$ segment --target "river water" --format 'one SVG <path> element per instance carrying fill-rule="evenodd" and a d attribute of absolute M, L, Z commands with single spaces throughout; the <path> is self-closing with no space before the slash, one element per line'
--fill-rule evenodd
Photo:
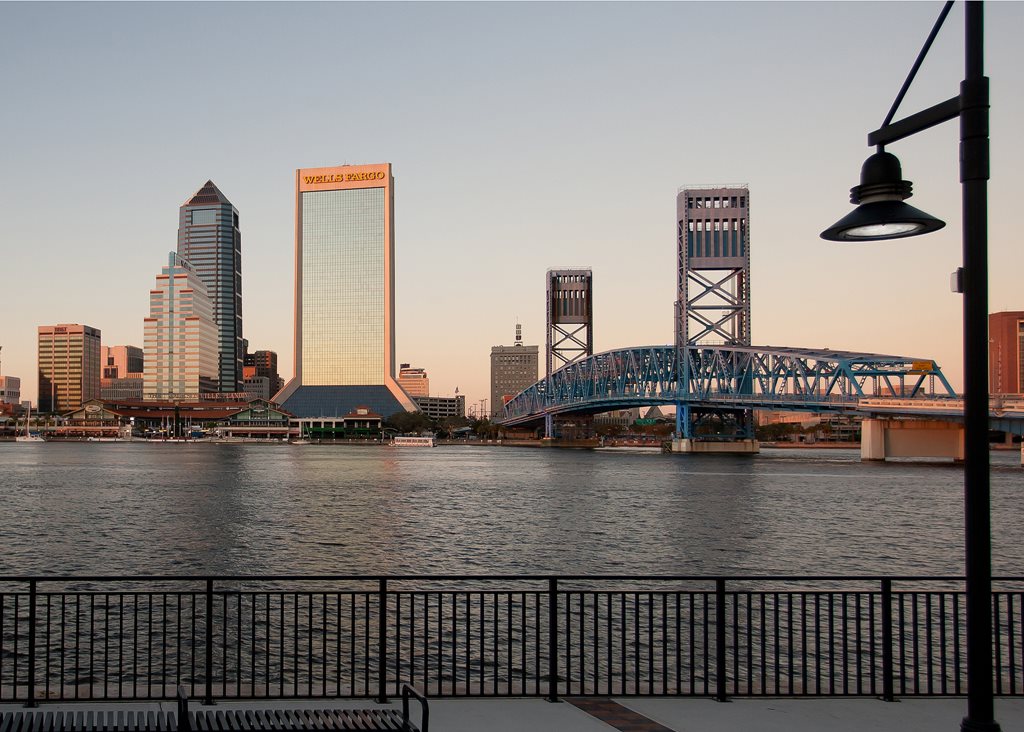
<path fill-rule="evenodd" d="M 766 449 L 758 456 L 685 456 L 630 452 L 455 446 L 430 449 L 380 447 L 193 444 L 0 444 L 3 526 L 0 535 L 0 574 L 326 574 L 436 573 L 839 574 L 958 574 L 963 572 L 963 469 L 948 463 L 916 462 L 860 463 L 858 450 Z M 1016 451 L 992 454 L 993 572 L 998 575 L 1024 575 L 1024 477 Z"/>

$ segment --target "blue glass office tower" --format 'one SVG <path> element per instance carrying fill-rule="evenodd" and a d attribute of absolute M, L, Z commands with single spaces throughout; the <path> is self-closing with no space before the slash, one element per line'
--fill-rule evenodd
<path fill-rule="evenodd" d="M 241 242 L 238 211 L 211 181 L 207 181 L 195 194 L 181 206 L 179 214 L 178 255 L 190 263 L 205 286 L 213 305 L 213 318 L 218 334 L 218 369 L 219 391 L 230 393 L 243 391 L 243 365 L 244 355 L 242 325 L 241 280 Z"/>

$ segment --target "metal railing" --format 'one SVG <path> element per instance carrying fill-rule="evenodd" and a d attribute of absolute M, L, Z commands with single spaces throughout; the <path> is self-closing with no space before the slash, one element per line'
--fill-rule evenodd
<path fill-rule="evenodd" d="M 942 696 L 966 694 L 964 592 L 961 577 L 404 576 L 132 577 L 0 577 L 0 701 L 34 704 L 41 700 L 172 699 L 178 685 L 202 699 L 373 697 L 382 700 L 398 694 L 401 683 L 411 682 L 430 696 L 542 696 L 553 700 L 568 695 L 815 696 Z M 996 578 L 993 597 L 996 694 L 1024 696 L 1024 578 Z"/>

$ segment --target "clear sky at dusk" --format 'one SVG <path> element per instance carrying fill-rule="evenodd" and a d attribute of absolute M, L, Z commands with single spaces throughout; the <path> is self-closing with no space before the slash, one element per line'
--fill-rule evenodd
<path fill-rule="evenodd" d="M 512 342 L 517 319 L 529 344 L 544 344 L 544 272 L 553 267 L 591 267 L 594 273 L 596 350 L 671 342 L 675 276 L 675 194 L 683 184 L 745 183 L 751 187 L 753 343 L 826 347 L 935 358 L 958 388 L 961 381 L 961 298 L 949 291 L 949 275 L 961 262 L 957 124 L 951 122 L 891 146 L 916 192 L 910 203 L 949 222 L 941 233 L 890 243 L 843 245 L 821 241 L 817 234 L 849 210 L 848 194 L 868 153 L 866 134 L 879 126 L 941 7 L 941 3 L 286 3 L 0 3 L 0 254 L 4 310 L 0 318 L 1 373 L 22 377 L 23 398 L 36 400 L 36 326 L 79 322 L 101 329 L 104 345 L 142 344 L 149 290 L 176 241 L 178 206 L 210 178 L 241 212 L 244 333 L 253 349 L 276 350 L 286 379 L 292 371 L 294 171 L 299 167 L 391 162 L 396 176 L 397 360 L 426 368 L 435 394 L 465 393 L 469 405 L 489 396 L 489 347 Z M 990 310 L 1024 309 L 1018 216 L 1024 197 L 1024 2 L 986 4 L 986 72 L 991 77 Z M 898 117 L 954 96 L 963 75 L 963 8 L 957 4 Z"/>

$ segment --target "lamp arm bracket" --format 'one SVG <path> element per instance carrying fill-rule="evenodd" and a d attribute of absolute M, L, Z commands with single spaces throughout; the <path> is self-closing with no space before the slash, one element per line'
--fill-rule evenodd
<path fill-rule="evenodd" d="M 952 7 L 954 0 L 947 0 L 922 48 L 883 123 L 882 128 L 889 126 L 931 47 Z"/>
<path fill-rule="evenodd" d="M 958 95 L 945 101 L 893 123 L 884 125 L 880 128 L 868 134 L 868 146 L 882 146 L 894 142 L 960 116 L 962 108 L 962 97 Z"/>

